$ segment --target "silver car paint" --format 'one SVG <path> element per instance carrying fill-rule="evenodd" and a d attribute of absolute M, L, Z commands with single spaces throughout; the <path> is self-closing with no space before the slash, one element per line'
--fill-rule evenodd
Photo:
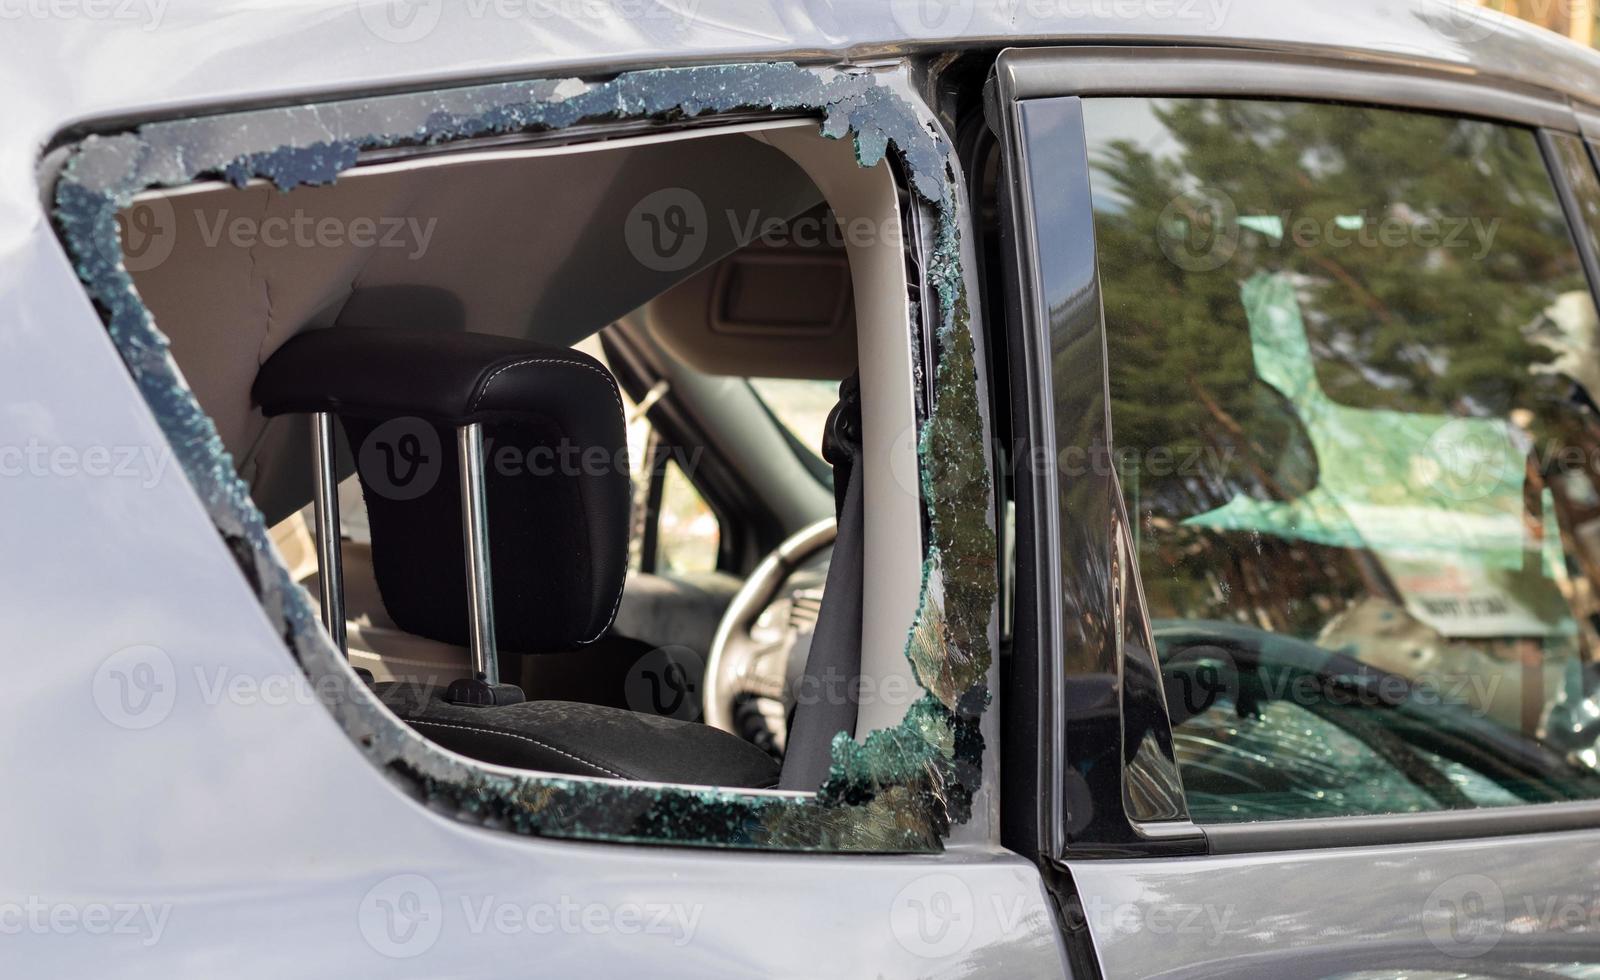
<path fill-rule="evenodd" d="M 1103 973 L 1109 977 L 1203 976 L 1318 977 L 1381 967 L 1399 974 L 1442 970 L 1460 976 L 1523 975 L 1515 965 L 1584 963 L 1580 976 L 1600 976 L 1600 834 L 1576 833 L 1404 847 L 1346 848 L 1258 855 L 1138 861 L 1071 862 L 1070 866 Z"/>
<path fill-rule="evenodd" d="M 384 4 L 8 1 L 0 5 L 0 72 L 7 124 L 0 140 L 0 604 L 11 669 L 0 702 L 7 729 L 7 804 L 0 822 L 0 960 L 11 975 L 481 975 L 652 972 L 674 975 L 1048 975 L 1063 972 L 1059 941 L 1035 871 L 1022 860 L 976 846 L 933 859 L 724 854 L 513 839 L 452 823 L 405 798 L 357 755 L 299 677 L 182 478 L 51 233 L 41 200 L 39 157 L 56 132 L 85 120 L 173 114 L 180 109 L 499 75 L 790 56 L 864 59 L 966 43 L 927 36 L 1175 39 L 1323 48 L 1439 60 L 1600 100 L 1600 58 L 1496 20 L 1443 29 L 1420 16 L 1421 0 L 1304 5 L 1258 0 L 1206 4 L 954 3 L 958 18 L 926 33 L 913 4 L 703 0 L 675 5 L 574 4 L 575 16 L 551 16 L 552 4 L 416 3 L 421 34 L 382 19 Z M 1306 854 L 1097 866 L 1075 868 L 1083 888 L 1169 905 L 1193 888 L 1258 911 L 1255 937 L 1304 937 L 1340 921 L 1315 878 L 1287 887 Z M 1563 867 L 1592 866 L 1600 834 L 1338 853 L 1320 859 L 1364 879 L 1365 895 L 1397 864 L 1418 876 L 1475 872 L 1496 854 L 1517 855 L 1526 880 L 1540 873 L 1532 857 L 1559 847 Z M 1146 963 L 1107 932 L 1095 929 L 1114 973 Z M 1345 923 L 1383 934 L 1384 913 Z"/>
<path fill-rule="evenodd" d="M 666 976 L 971 975 L 998 961 L 1039 976 L 1061 974 L 1060 947 L 1035 869 L 1020 859 L 986 847 L 956 848 L 934 859 L 742 854 L 525 840 L 470 827 L 424 810 L 361 757 L 302 678 L 179 472 L 168 464 L 159 434 L 49 231 L 42 222 L 0 262 L 5 318 L 0 334 L 0 513 L 5 513 L 0 585 L 10 672 L 0 706 L 7 730 L 8 803 L 0 819 L 0 962 L 8 975 L 245 976 L 612 974 L 649 972 Z"/>
<path fill-rule="evenodd" d="M 926 859 L 740 854 L 519 840 L 456 823 L 407 798 L 354 750 L 289 657 L 168 454 L 38 209 L 36 189 L 4 206 L 31 216 L 7 235 L 0 258 L 4 329 L 0 504 L 9 515 L 0 583 L 17 674 L 3 703 L 15 745 L 8 762 L 20 802 L 1 825 L 0 922 L 6 964 L 18 974 L 237 975 L 493 975 L 645 972 L 673 975 L 972 975 L 1000 963 L 1036 976 L 1063 973 L 1060 943 L 1034 867 L 982 843 Z"/>

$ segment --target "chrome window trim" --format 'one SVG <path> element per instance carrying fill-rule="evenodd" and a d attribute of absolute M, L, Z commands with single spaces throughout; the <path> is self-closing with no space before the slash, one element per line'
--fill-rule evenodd
<path fill-rule="evenodd" d="M 1204 830 L 1211 854 L 1230 854 L 1391 844 L 1412 844 L 1554 832 L 1592 830 L 1600 826 L 1600 801 L 1579 801 L 1412 814 L 1392 814 L 1206 825 Z"/>

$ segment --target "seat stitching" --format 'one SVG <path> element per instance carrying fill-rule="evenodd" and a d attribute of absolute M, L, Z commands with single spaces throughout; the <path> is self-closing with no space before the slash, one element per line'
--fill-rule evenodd
<path fill-rule="evenodd" d="M 603 377 L 609 386 L 619 410 L 626 418 L 626 410 L 620 397 L 620 391 L 615 379 L 608 371 L 584 361 L 569 361 L 555 358 L 535 357 L 511 362 L 496 369 L 486 379 L 469 407 L 469 411 L 475 411 L 495 379 L 504 372 L 516 367 L 532 364 L 553 364 L 586 369 Z M 620 586 L 615 593 L 613 605 L 607 618 L 595 635 L 585 640 L 577 641 L 575 646 L 585 646 L 600 639 L 613 624 L 625 589 Z M 626 564 L 628 541 L 623 539 L 623 564 Z M 627 445 L 624 441 L 623 450 L 624 463 L 629 464 Z"/>
<path fill-rule="evenodd" d="M 553 358 L 528 358 L 506 364 L 494 370 L 488 377 L 472 401 L 469 411 L 475 411 L 495 379 L 504 372 L 513 368 L 533 364 L 554 364 L 585 369 L 602 376 L 606 381 L 620 410 L 623 408 L 618 387 L 614 378 L 606 371 L 594 365 L 581 361 L 570 361 Z"/>
<path fill-rule="evenodd" d="M 430 725 L 463 730 L 479 733 L 504 736 L 524 740 L 615 777 L 625 779 L 629 777 L 591 761 L 529 736 L 487 728 L 447 722 L 413 719 L 407 719 L 410 725 Z"/>

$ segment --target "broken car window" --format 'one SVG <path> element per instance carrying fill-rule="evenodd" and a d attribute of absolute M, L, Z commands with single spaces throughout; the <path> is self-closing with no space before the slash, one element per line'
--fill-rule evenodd
<path fill-rule="evenodd" d="M 370 761 L 429 807 L 503 831 L 547 836 L 724 847 L 878 851 L 936 851 L 953 824 L 968 819 L 981 780 L 979 718 L 987 704 L 988 632 L 996 588 L 982 401 L 961 254 L 960 225 L 948 148 L 905 77 L 773 63 L 630 72 L 592 84 L 579 79 L 524 81 L 150 122 L 128 132 L 89 137 L 72 147 L 54 197 L 56 228 L 125 363 L 194 489 L 260 600 L 268 624 L 313 681 L 328 688 L 327 708 Z M 931 409 L 917 432 L 927 533 L 916 617 L 903 649 L 923 691 L 899 724 L 831 742 L 826 780 L 813 793 L 779 794 L 491 769 L 440 751 L 385 710 L 343 660 L 308 596 L 273 546 L 266 522 L 209 415 L 172 357 L 168 340 L 138 292 L 120 247 L 117 218 L 141 193 L 209 178 L 280 194 L 335 182 L 367 153 L 637 119 L 672 120 L 738 109 L 819 116 L 821 137 L 850 140 L 856 164 L 871 169 L 892 153 L 917 201 L 929 208 L 937 230 L 923 268 L 937 302 L 926 307 L 924 327 L 939 343 Z"/>

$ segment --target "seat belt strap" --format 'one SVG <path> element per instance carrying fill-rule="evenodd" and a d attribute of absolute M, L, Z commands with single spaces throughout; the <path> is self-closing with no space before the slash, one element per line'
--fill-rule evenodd
<path fill-rule="evenodd" d="M 814 791 L 822 785 L 831 767 L 831 742 L 840 731 L 853 738 L 857 720 L 863 620 L 864 545 L 864 502 L 860 439 L 859 386 L 854 376 L 841 384 L 841 401 L 830 418 L 823 456 L 834 466 L 838 528 L 824 589 L 824 596 L 797 698 L 778 788 L 786 790 Z"/>

